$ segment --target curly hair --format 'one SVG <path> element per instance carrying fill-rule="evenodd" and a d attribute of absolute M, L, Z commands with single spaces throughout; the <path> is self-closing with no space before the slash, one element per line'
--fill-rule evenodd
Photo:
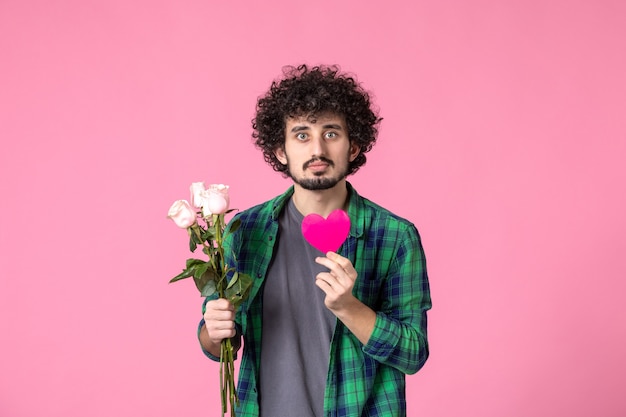
<path fill-rule="evenodd" d="M 273 82 L 268 92 L 257 100 L 256 115 L 252 121 L 254 143 L 263 153 L 265 161 L 276 171 L 287 177 L 287 167 L 276 158 L 274 151 L 284 146 L 286 120 L 293 117 L 313 116 L 326 112 L 330 112 L 344 116 L 350 141 L 360 146 L 360 153 L 349 165 L 347 175 L 355 173 L 366 161 L 365 153 L 369 152 L 375 143 L 378 131 L 377 126 L 381 120 L 372 108 L 370 96 L 357 82 L 353 77 L 341 72 L 338 66 L 317 66 L 309 68 L 306 64 L 295 67 L 290 66 L 283 68 L 284 79 Z"/>

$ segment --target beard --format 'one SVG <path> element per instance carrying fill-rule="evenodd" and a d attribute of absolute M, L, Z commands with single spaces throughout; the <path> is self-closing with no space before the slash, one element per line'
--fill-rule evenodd
<path fill-rule="evenodd" d="M 299 179 L 292 177 L 293 181 L 304 189 L 314 191 L 324 190 L 331 189 L 341 181 L 345 176 L 340 177 L 342 178 L 315 178 Z"/>
<path fill-rule="evenodd" d="M 323 177 L 324 173 L 315 174 L 316 178 L 298 178 L 294 176 L 289 168 L 289 161 L 287 161 L 287 174 L 293 181 L 304 189 L 312 191 L 317 191 L 331 189 L 341 181 L 347 177 L 347 167 L 335 177 Z M 318 157 L 320 158 L 315 158 L 303 164 L 303 172 L 308 166 L 308 165 L 314 162 L 321 161 L 327 163 L 331 167 L 335 166 L 334 162 L 324 157 Z"/>

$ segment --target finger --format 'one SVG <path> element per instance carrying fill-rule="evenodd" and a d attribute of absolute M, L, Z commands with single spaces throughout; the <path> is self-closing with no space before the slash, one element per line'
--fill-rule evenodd
<path fill-rule="evenodd" d="M 344 293 L 351 288 L 351 283 L 346 279 L 340 279 L 336 277 L 331 273 L 321 272 L 316 277 L 316 284 L 323 289 L 327 296 L 336 296 L 340 295 Z"/>
<path fill-rule="evenodd" d="M 205 321 L 214 320 L 224 321 L 225 320 L 234 320 L 235 316 L 235 312 L 234 309 L 229 301 L 224 299 L 217 300 L 212 300 L 207 302 L 204 314 Z"/>
<path fill-rule="evenodd" d="M 206 327 L 214 331 L 225 331 L 229 332 L 235 329 L 235 323 L 234 321 L 224 320 L 219 320 L 215 321 L 214 320 L 206 322 L 205 323 Z"/>
<path fill-rule="evenodd" d="M 347 273 L 351 273 L 356 272 L 352 263 L 349 259 L 342 256 L 337 253 L 333 252 L 327 252 L 325 258 L 320 256 L 320 259 L 327 259 L 331 262 L 338 265 Z M 330 264 L 324 263 L 325 266 L 328 266 Z"/>
<path fill-rule="evenodd" d="M 204 315 L 205 322 L 234 322 L 235 316 L 234 312 L 227 310 L 226 311 L 222 310 L 207 310 Z"/>
<path fill-rule="evenodd" d="M 327 296 L 333 294 L 334 292 L 332 285 L 325 278 L 318 275 L 316 278 L 315 284 L 324 292 Z"/>
<path fill-rule="evenodd" d="M 234 311 L 234 307 L 232 303 L 228 300 L 224 298 L 220 298 L 220 299 L 211 300 L 207 302 L 206 307 L 215 310 L 227 310 Z"/>
<path fill-rule="evenodd" d="M 337 278 L 333 276 L 330 272 L 321 272 L 316 275 L 316 281 L 321 281 L 325 282 L 330 286 L 337 285 Z"/>
<path fill-rule="evenodd" d="M 327 267 L 329 269 L 328 273 L 334 278 L 343 286 L 347 286 L 351 284 L 354 280 L 346 270 L 339 264 L 328 258 L 318 257 L 315 262 Z"/>
<path fill-rule="evenodd" d="M 338 263 L 327 257 L 315 257 L 315 262 L 328 268 L 331 272 L 335 272 L 335 274 L 339 274 L 340 273 L 345 272 L 342 267 Z"/>
<path fill-rule="evenodd" d="M 216 340 L 233 337 L 236 333 L 235 326 L 235 322 L 232 320 L 220 320 L 210 317 L 205 319 L 205 326 L 209 335 L 211 339 Z"/>
<path fill-rule="evenodd" d="M 355 270 L 350 260 L 334 252 L 328 252 L 326 255 L 327 258 L 340 265 L 346 272 L 350 274 L 354 271 L 355 273 Z"/>
<path fill-rule="evenodd" d="M 224 339 L 233 337 L 236 335 L 236 331 L 234 328 L 230 329 L 218 329 L 214 328 L 206 327 L 207 332 L 210 338 L 211 339 L 216 342 L 219 342 Z"/>

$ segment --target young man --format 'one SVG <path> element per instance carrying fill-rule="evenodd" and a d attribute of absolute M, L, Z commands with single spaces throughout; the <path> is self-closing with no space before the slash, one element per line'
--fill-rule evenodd
<path fill-rule="evenodd" d="M 205 299 L 199 331 L 200 343 L 206 355 L 218 360 L 220 341 L 231 337 L 236 347 L 244 343 L 238 388 L 240 403 L 237 415 L 271 417 L 406 416 L 405 375 L 417 372 L 427 360 L 426 312 L 431 306 L 425 259 L 418 232 L 413 224 L 358 195 L 346 179 L 366 162 L 365 155 L 374 144 L 380 119 L 371 108 L 369 96 L 350 76 L 340 73 L 336 67 L 300 67 L 286 70 L 283 79 L 273 83 L 267 94 L 259 99 L 253 125 L 255 142 L 274 169 L 293 179 L 293 186 L 282 195 L 238 214 L 242 226 L 227 241 L 228 263 L 253 277 L 254 281 L 248 300 L 236 312 L 226 299 Z M 337 253 L 322 253 L 308 244 L 302 235 L 300 226 L 304 216 L 314 212 L 325 217 L 335 209 L 344 209 L 352 220 L 349 236 Z"/>

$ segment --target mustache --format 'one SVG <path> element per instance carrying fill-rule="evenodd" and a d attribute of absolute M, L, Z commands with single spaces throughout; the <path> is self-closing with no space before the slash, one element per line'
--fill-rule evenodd
<path fill-rule="evenodd" d="M 305 170 L 311 164 L 317 162 L 323 162 L 327 164 L 331 167 L 334 167 L 334 162 L 331 160 L 327 158 L 323 157 L 317 157 L 308 161 L 303 164 L 303 170 Z"/>

